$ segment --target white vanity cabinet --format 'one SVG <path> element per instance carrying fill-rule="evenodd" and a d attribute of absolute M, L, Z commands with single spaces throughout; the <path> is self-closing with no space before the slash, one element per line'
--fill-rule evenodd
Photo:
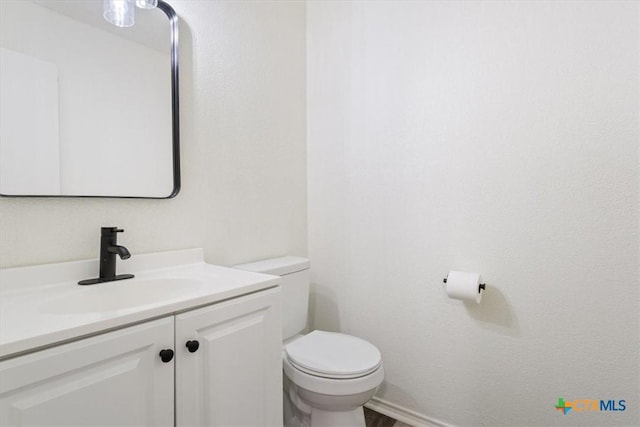
<path fill-rule="evenodd" d="M 280 288 L 271 288 L 193 310 L 109 332 L 17 357 L 0 362 L 0 426 L 221 426 L 261 426 L 282 425 Z M 159 354 L 168 348 L 176 352 L 171 360 L 163 362 Z M 197 340 L 199 344 L 197 350 L 191 353 L 185 344 Z"/>
<path fill-rule="evenodd" d="M 283 426 L 282 406 L 282 361 L 281 350 L 282 338 L 280 293 L 279 289 L 266 291 L 176 315 L 176 417 L 178 426 Z M 187 342 L 193 351 L 195 340 L 198 344 L 198 349 L 190 353 Z"/>
<path fill-rule="evenodd" d="M 173 425 L 174 415 L 173 395 L 174 379 L 173 361 L 163 364 L 158 355 L 161 350 L 173 348 L 173 318 L 169 317 L 84 339 L 0 362 L 0 425 L 5 426 L 169 426 Z"/>

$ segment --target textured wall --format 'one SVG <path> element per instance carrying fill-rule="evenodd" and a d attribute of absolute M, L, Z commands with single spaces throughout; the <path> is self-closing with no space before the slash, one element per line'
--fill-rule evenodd
<path fill-rule="evenodd" d="M 457 425 L 636 425 L 640 423 L 639 390 L 639 152 L 639 5 L 633 2 L 312 2 L 307 5 L 308 51 L 309 251 L 315 285 L 315 327 L 357 334 L 380 346 L 387 376 L 378 396 L 433 419 Z M 480 306 L 447 299 L 441 281 L 451 268 L 480 272 L 489 286 Z M 627 399 L 627 411 L 562 414 L 553 408 L 558 399 Z"/>
<path fill-rule="evenodd" d="M 4 267 L 97 257 L 99 241 L 99 226 L 116 225 L 127 230 L 119 239 L 133 254 L 190 247 L 204 247 L 208 261 L 221 264 L 230 264 L 278 255 L 306 253 L 305 41 L 305 4 L 301 2 L 251 2 L 171 1 L 180 17 L 182 167 L 183 188 L 177 198 L 170 200 L 38 199 L 0 198 L 0 263 Z"/>

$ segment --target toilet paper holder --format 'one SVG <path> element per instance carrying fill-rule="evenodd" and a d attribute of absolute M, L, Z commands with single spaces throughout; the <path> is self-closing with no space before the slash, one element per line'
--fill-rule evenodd
<path fill-rule="evenodd" d="M 486 286 L 486 284 L 484 283 L 480 283 L 478 287 L 478 292 L 482 291 L 480 290 L 485 290 Z M 448 276 L 444 278 L 443 279 L 443 283 L 446 284 L 447 282 Z"/>

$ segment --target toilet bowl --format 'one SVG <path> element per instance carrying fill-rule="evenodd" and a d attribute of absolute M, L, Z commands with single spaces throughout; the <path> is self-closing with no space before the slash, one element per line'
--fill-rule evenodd
<path fill-rule="evenodd" d="M 362 406 L 372 397 L 383 380 L 384 374 L 380 353 L 376 347 L 364 340 L 349 335 L 315 330 L 307 335 L 294 338 L 283 347 L 283 370 L 288 380 L 288 388 L 285 395 L 291 402 L 291 406 L 295 420 L 289 420 L 289 425 L 320 426 L 365 426 Z"/>
<path fill-rule="evenodd" d="M 306 328 L 310 277 L 308 259 L 290 256 L 238 265 L 233 268 L 281 276 L 283 303 L 283 366 L 284 420 L 285 426 L 324 427 L 365 427 L 363 405 L 374 395 L 384 378 L 384 371 L 380 352 L 374 345 L 363 339 L 346 334 L 316 330 L 304 335 L 298 334 Z"/>

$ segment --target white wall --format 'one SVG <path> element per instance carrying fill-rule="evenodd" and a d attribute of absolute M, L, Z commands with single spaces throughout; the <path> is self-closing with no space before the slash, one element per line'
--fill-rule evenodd
<path fill-rule="evenodd" d="M 37 194 L 46 195 L 60 194 L 59 124 L 58 69 L 55 64 L 0 47 L 0 194 Z"/>
<path fill-rule="evenodd" d="M 226 265 L 278 255 L 306 253 L 305 46 L 305 4 L 301 2 L 216 2 L 170 1 L 180 16 L 181 112 L 183 187 L 176 199 L 167 200 L 42 199 L 0 198 L 0 265 L 4 267 L 97 257 L 99 246 L 99 226 L 118 225 L 127 231 L 118 238 L 133 254 L 190 247 L 204 247 L 209 262 Z"/>
<path fill-rule="evenodd" d="M 309 249 L 315 286 L 315 327 L 358 334 L 378 345 L 383 354 L 387 377 L 377 396 L 434 420 L 457 425 L 635 425 L 640 423 L 639 390 L 639 119 L 639 6 L 637 2 L 308 2 L 308 105 Z M 446 298 L 441 279 L 452 269 L 481 272 L 489 287 L 480 306 Z M 627 399 L 626 412 L 561 413 L 553 408 L 558 399 Z"/>

